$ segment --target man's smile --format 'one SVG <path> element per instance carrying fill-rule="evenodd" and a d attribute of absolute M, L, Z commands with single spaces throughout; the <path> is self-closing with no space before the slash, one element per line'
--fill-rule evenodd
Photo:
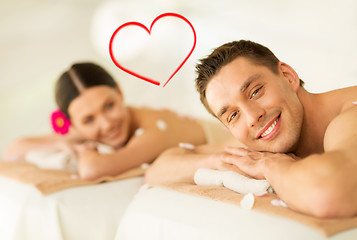
<path fill-rule="evenodd" d="M 281 114 L 280 113 L 277 117 L 272 120 L 258 133 L 257 138 L 258 139 L 265 140 L 269 140 L 273 138 L 280 128 L 281 118 L 280 119 Z"/>

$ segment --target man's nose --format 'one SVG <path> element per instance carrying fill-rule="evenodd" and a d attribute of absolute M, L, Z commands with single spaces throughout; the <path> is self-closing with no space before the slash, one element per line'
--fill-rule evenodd
<path fill-rule="evenodd" d="M 259 106 L 253 105 L 248 105 L 243 110 L 246 116 L 247 123 L 248 127 L 253 127 L 260 122 L 263 118 L 265 114 L 265 110 Z"/>

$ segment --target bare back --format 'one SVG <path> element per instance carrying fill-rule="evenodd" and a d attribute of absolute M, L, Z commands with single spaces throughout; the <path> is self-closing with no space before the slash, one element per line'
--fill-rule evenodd
<path fill-rule="evenodd" d="M 185 116 L 181 116 L 169 110 L 157 110 L 146 108 L 134 108 L 130 107 L 129 110 L 131 112 L 132 120 L 135 130 L 140 129 L 141 132 L 150 131 L 156 132 L 161 135 L 163 140 L 160 144 L 166 145 L 166 148 L 176 146 L 181 142 L 188 143 L 195 145 L 202 144 L 206 142 L 205 138 L 205 134 L 202 127 L 198 121 L 192 118 Z"/>

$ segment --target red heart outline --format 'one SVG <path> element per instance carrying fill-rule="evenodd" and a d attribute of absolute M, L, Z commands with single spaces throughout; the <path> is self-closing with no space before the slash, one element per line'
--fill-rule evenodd
<path fill-rule="evenodd" d="M 174 17 L 179 18 L 183 20 L 187 23 L 188 23 L 191 28 L 193 32 L 194 38 L 194 42 L 192 48 L 189 53 L 183 61 L 164 84 L 163 87 L 167 86 L 166 85 L 180 69 L 188 59 L 191 55 L 196 45 L 196 33 L 194 28 L 190 21 L 181 15 L 174 13 L 164 13 L 155 18 L 151 25 L 149 30 L 145 25 L 144 25 L 138 22 L 128 22 L 123 24 L 116 29 L 112 35 L 110 41 L 109 46 L 109 50 L 110 56 L 115 65 L 122 70 L 136 77 L 156 85 L 160 87 L 160 82 L 158 82 L 154 80 L 138 74 L 122 66 L 115 58 L 112 50 L 114 38 L 119 31 L 124 28 L 128 26 L 137 26 L 142 28 L 147 31 L 148 34 L 151 35 L 151 31 L 154 24 L 160 19 L 166 17 Z"/>

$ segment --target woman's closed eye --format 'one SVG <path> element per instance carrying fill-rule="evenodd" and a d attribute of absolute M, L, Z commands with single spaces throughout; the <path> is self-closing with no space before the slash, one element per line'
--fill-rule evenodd
<path fill-rule="evenodd" d="M 114 102 L 110 102 L 105 105 L 105 109 L 108 110 L 112 109 L 114 106 Z"/>
<path fill-rule="evenodd" d="M 83 120 L 83 124 L 89 124 L 93 122 L 94 121 L 94 117 L 93 116 L 89 116 L 87 117 Z"/>

